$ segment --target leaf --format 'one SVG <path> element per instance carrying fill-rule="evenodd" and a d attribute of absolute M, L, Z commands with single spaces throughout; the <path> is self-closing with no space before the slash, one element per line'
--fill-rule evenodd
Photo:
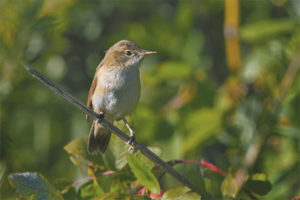
<path fill-rule="evenodd" d="M 9 180 L 11 185 L 17 189 L 17 192 L 33 199 L 42 200 L 47 199 L 52 200 L 63 199 L 62 195 L 51 185 L 49 183 L 46 178 L 45 178 L 41 175 L 39 173 L 33 172 L 27 172 L 23 173 L 16 173 L 9 175 Z"/>
<path fill-rule="evenodd" d="M 148 168 L 148 169 L 152 169 L 155 165 L 155 164 L 140 152 L 139 151 L 135 153 L 136 158 L 142 162 L 144 166 Z M 151 146 L 147 148 L 158 156 L 161 156 L 162 154 L 162 149 L 158 146 Z"/>
<path fill-rule="evenodd" d="M 81 137 L 76 139 L 75 139 L 70 142 L 66 145 L 65 144 L 64 148 L 68 153 L 72 155 L 70 158 L 75 165 L 88 165 L 89 161 L 90 163 L 89 156 L 87 150 L 87 145 L 85 137 Z"/>
<path fill-rule="evenodd" d="M 297 127 L 293 126 L 289 125 L 291 126 L 284 127 L 280 127 L 278 126 L 274 128 L 274 131 L 284 136 L 291 137 L 291 138 L 300 139 L 299 130 Z"/>
<path fill-rule="evenodd" d="M 114 192 L 110 192 L 106 193 L 100 196 L 95 198 L 95 200 L 116 200 L 121 199 L 122 195 L 120 193 Z"/>
<path fill-rule="evenodd" d="M 181 200 L 182 195 L 186 193 L 191 190 L 189 188 L 185 186 L 180 186 L 182 187 L 177 187 L 170 189 L 163 194 L 162 199 L 163 200 L 174 199 L 178 199 L 180 198 Z"/>
<path fill-rule="evenodd" d="M 116 179 L 114 175 L 103 175 L 98 177 L 97 176 L 96 182 L 98 185 L 98 187 L 101 187 L 102 191 L 102 193 L 107 192 L 109 192 L 112 184 L 113 180 L 117 180 Z M 94 184 L 95 186 L 95 183 Z"/>
<path fill-rule="evenodd" d="M 272 186 L 272 185 L 267 179 L 266 175 L 264 174 L 253 174 L 250 179 L 246 182 L 246 187 L 251 191 L 259 195 L 265 195 L 271 190 Z"/>
<path fill-rule="evenodd" d="M 99 184 L 96 179 L 95 181 L 94 179 L 93 184 L 93 188 L 95 196 L 98 196 L 104 193 L 103 189 Z"/>
<path fill-rule="evenodd" d="M 296 23 L 293 21 L 289 19 L 279 19 L 281 20 L 275 19 L 277 20 L 269 20 L 259 21 L 254 23 L 248 24 L 242 27 L 241 28 L 241 39 L 244 41 L 249 42 L 253 42 L 261 40 L 270 38 L 279 34 L 288 33 L 292 31 L 296 28 Z"/>
<path fill-rule="evenodd" d="M 114 164 L 116 169 L 121 170 L 127 163 L 126 156 L 128 152 L 129 146 L 130 145 L 126 145 L 126 143 L 113 134 L 111 137 L 110 146 L 109 144 L 109 149 L 110 149 L 112 153 L 115 158 L 114 159 Z"/>
<path fill-rule="evenodd" d="M 223 112 L 218 109 L 203 109 L 194 112 L 188 116 L 187 117 L 185 123 L 187 128 L 188 134 L 182 143 L 183 145 L 182 149 L 182 153 L 184 154 L 192 150 L 196 147 L 201 143 L 209 138 L 214 136 L 217 134 L 221 127 L 221 121 L 222 113 Z"/>
<path fill-rule="evenodd" d="M 221 196 L 221 185 L 224 180 L 224 177 L 221 175 L 210 170 L 203 170 L 203 177 L 205 185 L 205 188 L 207 192 L 211 194 L 212 197 L 217 198 Z"/>
<path fill-rule="evenodd" d="M 75 187 L 69 187 L 68 189 L 63 191 L 62 194 L 64 199 L 74 199 L 74 197 L 75 197 L 77 193 Z"/>
<path fill-rule="evenodd" d="M 177 187 L 170 189 L 163 194 L 162 199 L 163 200 L 182 200 L 180 199 L 189 200 L 200 200 L 201 198 L 198 194 L 193 192 L 188 192 L 191 190 L 188 187 L 184 186 L 179 186 L 181 187 Z"/>
<path fill-rule="evenodd" d="M 166 61 L 157 66 L 156 70 L 146 74 L 144 78 L 146 83 L 147 84 L 152 85 L 154 86 L 166 81 L 183 80 L 187 79 L 192 73 L 192 66 L 185 62 L 171 61 Z"/>
<path fill-rule="evenodd" d="M 202 197 L 198 194 L 194 192 L 189 192 L 191 193 L 186 193 L 180 196 L 181 197 L 177 199 L 179 200 L 183 200 L 181 199 L 188 200 L 200 200 L 201 198 Z"/>
<path fill-rule="evenodd" d="M 224 180 L 221 185 L 221 191 L 223 196 L 226 197 L 236 198 L 238 192 L 238 188 L 234 179 L 232 175 L 230 174 L 232 173 L 229 173 Z"/>
<path fill-rule="evenodd" d="M 157 179 L 156 178 L 149 168 L 148 168 L 139 160 L 134 156 L 131 154 L 127 154 L 126 158 L 127 158 L 128 163 L 135 176 L 141 184 L 151 191 L 153 193 L 159 194 L 160 192 L 160 186 Z"/>
<path fill-rule="evenodd" d="M 87 183 L 80 187 L 80 197 L 84 199 L 92 198 L 93 197 L 95 193 L 93 185 L 95 183 L 91 182 L 87 182 Z"/>
<path fill-rule="evenodd" d="M 111 148 L 108 148 L 103 156 L 103 160 L 107 169 L 114 170 L 116 169 L 116 164 L 115 166 L 116 160 L 115 155 L 112 153 Z"/>
<path fill-rule="evenodd" d="M 88 182 L 82 186 L 80 188 L 80 197 L 83 199 L 92 199 L 93 197 L 102 195 L 106 192 L 103 191 L 103 189 L 96 180 L 93 180 Z"/>
<path fill-rule="evenodd" d="M 86 158 L 87 156 L 87 149 L 86 142 L 84 137 L 80 137 L 80 138 L 75 139 L 70 142 L 66 145 L 65 144 L 64 148 L 68 153 L 82 158 Z"/>

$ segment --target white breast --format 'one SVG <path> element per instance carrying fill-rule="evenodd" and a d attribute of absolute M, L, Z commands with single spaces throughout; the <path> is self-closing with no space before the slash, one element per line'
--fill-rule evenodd
<path fill-rule="evenodd" d="M 107 117 L 111 118 L 111 120 L 117 120 L 129 114 L 133 111 L 137 104 L 139 100 L 140 94 L 140 82 L 139 71 L 137 68 L 133 68 L 126 70 L 121 70 L 116 67 L 111 67 L 110 70 L 104 70 L 106 71 L 100 69 L 99 73 L 100 75 L 98 79 L 96 89 L 101 87 L 106 89 L 100 94 L 95 92 L 92 98 L 93 107 L 96 112 L 103 111 Z"/>

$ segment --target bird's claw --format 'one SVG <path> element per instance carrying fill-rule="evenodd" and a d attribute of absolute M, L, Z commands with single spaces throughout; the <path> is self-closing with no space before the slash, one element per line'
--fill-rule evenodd
<path fill-rule="evenodd" d="M 101 113 L 97 114 L 97 118 L 95 122 L 97 123 L 95 124 L 101 124 L 102 123 L 104 119 L 104 115 L 102 111 Z"/>
<path fill-rule="evenodd" d="M 128 142 L 126 143 L 130 145 L 129 150 L 130 151 L 134 149 L 135 147 L 136 141 L 135 136 L 130 136 L 129 140 L 127 141 Z"/>

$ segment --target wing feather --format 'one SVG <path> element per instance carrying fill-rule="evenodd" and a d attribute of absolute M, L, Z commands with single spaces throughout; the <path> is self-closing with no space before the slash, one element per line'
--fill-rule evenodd
<path fill-rule="evenodd" d="M 91 109 L 93 109 L 92 101 L 92 97 L 96 88 L 97 84 L 97 71 L 101 68 L 102 64 L 103 63 L 100 63 L 96 70 L 95 75 L 90 88 L 89 90 L 87 102 L 87 107 Z M 87 114 L 86 117 L 87 123 L 89 123 L 90 119 L 90 118 Z"/>

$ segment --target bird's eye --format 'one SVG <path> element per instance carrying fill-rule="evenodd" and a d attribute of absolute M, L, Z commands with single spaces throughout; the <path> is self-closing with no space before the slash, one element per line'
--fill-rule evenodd
<path fill-rule="evenodd" d="M 128 56 L 131 56 L 132 54 L 132 52 L 131 51 L 127 51 L 124 53 Z"/>

